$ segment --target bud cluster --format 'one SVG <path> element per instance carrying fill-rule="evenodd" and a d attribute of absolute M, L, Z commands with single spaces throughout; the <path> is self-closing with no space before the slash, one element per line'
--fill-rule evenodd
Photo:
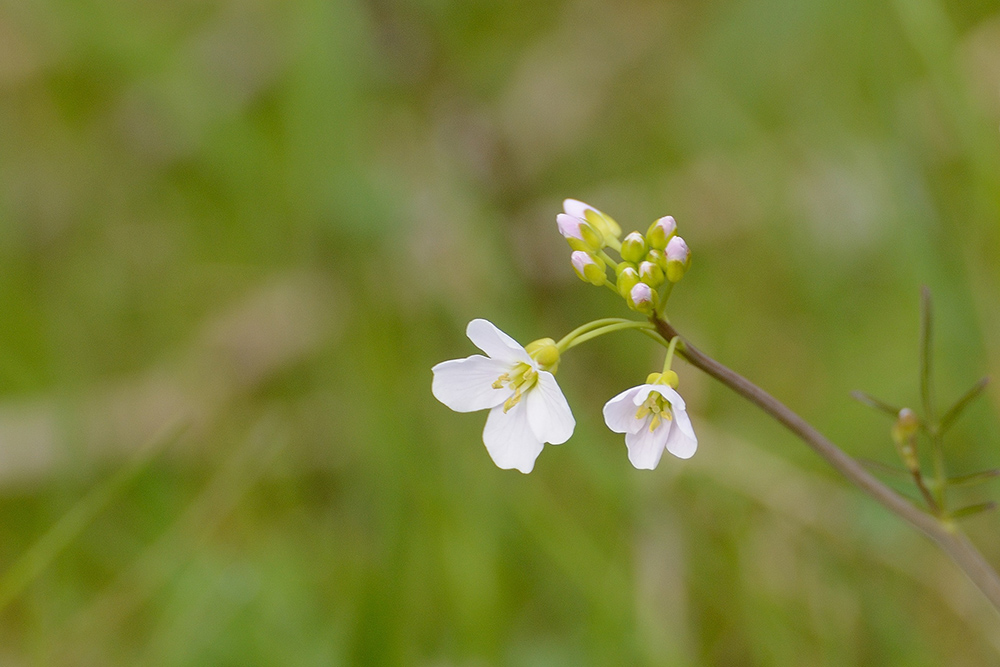
<path fill-rule="evenodd" d="M 634 231 L 621 238 L 621 227 L 608 215 L 580 201 L 569 199 L 564 201 L 564 212 L 557 216 L 558 229 L 572 248 L 571 262 L 575 272 L 584 281 L 596 285 L 608 285 L 622 297 L 630 308 L 648 315 L 654 312 L 670 286 L 681 280 L 690 266 L 690 251 L 686 243 L 677 233 L 677 224 L 672 216 L 665 216 L 653 222 L 645 234 Z M 607 254 L 608 249 L 617 251 L 621 261 L 617 262 Z M 614 280 L 610 279 L 608 273 L 609 264 L 614 271 Z"/>

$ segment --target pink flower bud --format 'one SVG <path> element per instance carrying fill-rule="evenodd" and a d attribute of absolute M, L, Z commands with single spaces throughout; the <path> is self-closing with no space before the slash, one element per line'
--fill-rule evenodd
<path fill-rule="evenodd" d="M 674 236 L 669 242 L 666 247 L 666 256 L 668 261 L 679 261 L 685 264 L 687 263 L 690 255 L 689 249 L 684 239 L 678 236 Z"/>

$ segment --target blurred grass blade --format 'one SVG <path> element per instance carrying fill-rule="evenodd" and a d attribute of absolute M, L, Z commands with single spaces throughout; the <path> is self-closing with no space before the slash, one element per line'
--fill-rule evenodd
<path fill-rule="evenodd" d="M 901 408 L 896 407 L 859 390 L 851 391 L 851 396 L 859 402 L 879 411 L 883 412 L 890 416 L 894 419 L 898 418 Z"/>
<path fill-rule="evenodd" d="M 932 400 L 931 368 L 932 360 L 932 333 L 933 317 L 931 295 L 929 288 L 925 285 L 921 290 L 921 315 L 920 338 L 920 391 L 924 416 L 930 424 L 934 422 Z"/>
<path fill-rule="evenodd" d="M 79 536 L 101 511 L 105 508 L 129 486 L 167 444 L 176 440 L 183 431 L 183 426 L 170 426 L 161 434 L 151 439 L 148 445 L 141 447 L 129 461 L 78 501 L 43 535 L 14 562 L 0 577 L 0 611 L 19 596 L 31 583 L 37 579 L 60 553 Z"/>
<path fill-rule="evenodd" d="M 955 519 L 964 519 L 985 512 L 994 510 L 997 505 L 995 502 L 988 502 L 971 505 L 951 512 L 951 517 Z"/>
<path fill-rule="evenodd" d="M 1000 475 L 1000 469 L 991 469 L 989 470 L 969 474 L 951 477 L 947 480 L 948 487 L 969 486 L 988 481 Z"/>
<path fill-rule="evenodd" d="M 909 472 L 903 469 L 892 466 L 872 459 L 862 458 L 858 458 L 857 461 L 870 471 L 874 473 L 880 473 L 899 477 L 909 479 L 911 476 Z"/>
<path fill-rule="evenodd" d="M 957 401 L 944 415 L 941 419 L 938 432 L 943 433 L 956 421 L 967 406 L 973 401 L 981 395 L 989 383 L 989 377 L 984 377 L 978 382 Z"/>

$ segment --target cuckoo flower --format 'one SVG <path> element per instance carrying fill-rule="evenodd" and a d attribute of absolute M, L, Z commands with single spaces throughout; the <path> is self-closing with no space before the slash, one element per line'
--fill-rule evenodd
<path fill-rule="evenodd" d="M 575 427 L 573 415 L 552 373 L 559 360 L 559 354 L 552 339 L 543 339 L 523 347 L 487 320 L 475 318 L 467 327 L 467 337 L 488 356 L 473 355 L 464 359 L 446 361 L 433 366 L 432 394 L 453 411 L 464 412 L 490 409 L 483 435 L 484 443 L 494 462 L 501 468 L 530 472 L 545 443 L 560 444 L 569 439 Z"/>
<path fill-rule="evenodd" d="M 607 426 L 614 432 L 624 433 L 630 462 L 638 469 L 655 469 L 665 449 L 678 458 L 685 459 L 692 457 L 697 448 L 697 440 L 687 413 L 684 401 L 676 391 L 666 384 L 654 383 L 633 387 L 617 395 L 605 404 L 603 411 Z"/>

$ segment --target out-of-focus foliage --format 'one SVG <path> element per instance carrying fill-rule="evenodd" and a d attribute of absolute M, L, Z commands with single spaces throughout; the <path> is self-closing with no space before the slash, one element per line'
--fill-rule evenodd
<path fill-rule="evenodd" d="M 480 442 L 483 415 L 454 415 L 430 397 L 430 365 L 473 352 L 462 331 L 471 317 L 487 317 L 523 341 L 562 334 L 591 317 L 626 314 L 614 296 L 577 281 L 553 221 L 563 197 L 578 197 L 614 215 L 629 230 L 672 213 L 694 252 L 694 265 L 671 299 L 671 320 L 705 350 L 759 382 L 856 455 L 893 463 L 888 421 L 848 400 L 855 387 L 916 408 L 918 286 L 930 284 L 937 303 L 937 390 L 943 405 L 986 372 L 1000 376 L 1000 11 L 989 1 L 855 0 L 468 2 L 464 1 L 137 2 L 0 2 L 0 661 L 6 665 L 652 664 L 687 665 L 982 665 L 996 659 L 1000 628 L 977 593 L 931 545 L 834 477 L 802 444 L 688 367 L 678 369 L 702 448 L 692 461 L 664 460 L 653 474 L 629 467 L 623 441 L 600 423 L 602 402 L 657 368 L 662 352 L 628 331 L 574 350 L 563 360 L 559 378 L 579 421 L 571 442 L 544 450 L 531 476 L 496 469 Z M 956 474 L 999 463 L 998 392 L 991 388 L 948 438 L 950 468 Z M 985 515 L 966 524 L 993 562 L 1000 563 L 996 517 Z M 962 493 L 969 503 L 1000 494 L 990 486 Z"/>

